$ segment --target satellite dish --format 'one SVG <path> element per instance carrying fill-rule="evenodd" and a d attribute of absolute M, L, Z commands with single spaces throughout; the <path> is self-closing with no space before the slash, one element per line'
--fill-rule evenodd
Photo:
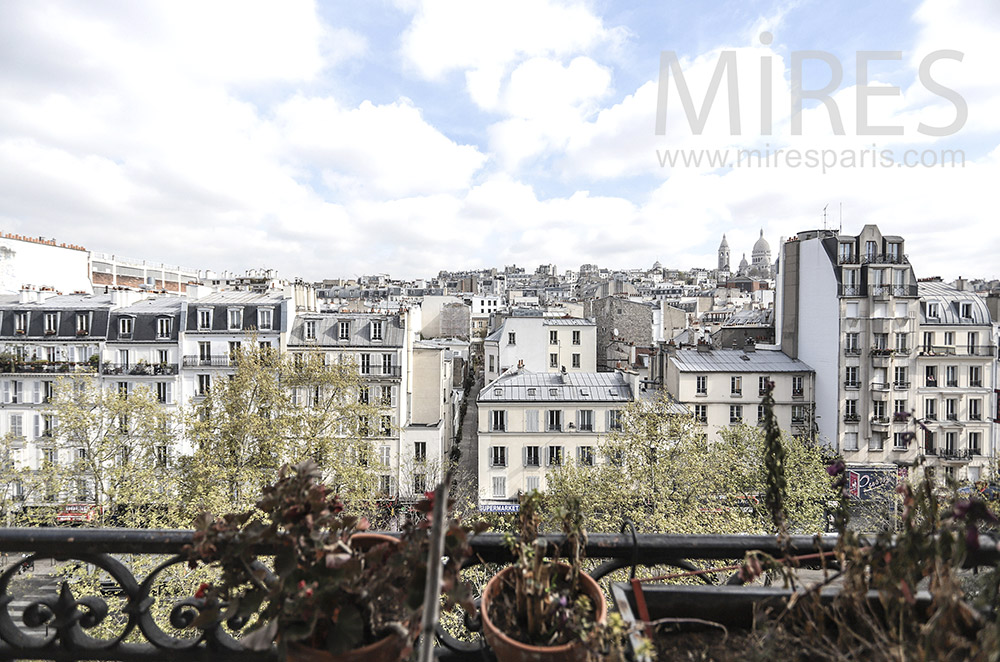
<path fill-rule="evenodd" d="M 618 329 L 614 327 L 613 332 L 613 336 L 616 337 L 619 335 Z"/>

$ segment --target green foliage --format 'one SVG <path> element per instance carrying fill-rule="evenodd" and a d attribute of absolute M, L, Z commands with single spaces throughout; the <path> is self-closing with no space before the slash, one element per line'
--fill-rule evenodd
<path fill-rule="evenodd" d="M 774 529 L 764 500 L 767 492 L 766 437 L 762 429 L 743 425 L 722 429 L 719 440 L 710 443 L 693 417 L 674 413 L 670 401 L 664 397 L 630 403 L 622 412 L 622 429 L 611 433 L 600 451 L 610 461 L 586 468 L 570 463 L 549 474 L 547 500 L 562 500 L 571 495 L 579 496 L 589 530 L 618 531 L 624 518 L 632 520 L 640 532 L 697 533 L 771 533 Z M 784 503 L 789 524 L 794 530 L 811 533 L 822 529 L 828 482 L 820 449 L 782 434 L 773 438 L 784 454 L 783 467 L 786 481 Z"/>

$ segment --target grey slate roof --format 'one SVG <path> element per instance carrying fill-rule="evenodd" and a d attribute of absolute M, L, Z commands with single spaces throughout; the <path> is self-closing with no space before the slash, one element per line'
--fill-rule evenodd
<path fill-rule="evenodd" d="M 794 359 L 779 351 L 763 350 L 748 352 L 732 349 L 714 349 L 708 352 L 700 352 L 695 349 L 680 349 L 670 359 L 680 372 L 723 372 L 746 373 L 795 372 L 813 372 L 812 368 L 800 360 Z"/>
<path fill-rule="evenodd" d="M 947 325 L 986 326 L 991 325 L 991 316 L 983 299 L 974 292 L 958 290 L 951 286 L 940 282 L 922 282 L 917 284 L 920 298 L 920 325 Z M 928 302 L 937 302 L 940 315 L 934 319 L 926 316 Z M 964 319 L 961 315 L 961 303 L 971 303 L 971 316 Z"/>
<path fill-rule="evenodd" d="M 321 346 L 326 347 L 402 347 L 404 343 L 404 332 L 401 315 L 387 315 L 360 313 L 305 313 L 297 316 L 289 333 L 287 346 L 296 348 Z M 373 320 L 383 320 L 382 341 L 371 341 L 371 324 Z M 307 320 L 316 321 L 316 340 L 305 340 L 305 324 Z M 348 321 L 350 325 L 350 335 L 348 340 L 342 341 L 338 339 L 340 321 Z"/>
<path fill-rule="evenodd" d="M 478 401 L 486 403 L 497 402 L 627 402 L 632 399 L 631 388 L 620 373 L 538 373 L 522 370 L 515 373 L 503 375 L 482 389 Z"/>

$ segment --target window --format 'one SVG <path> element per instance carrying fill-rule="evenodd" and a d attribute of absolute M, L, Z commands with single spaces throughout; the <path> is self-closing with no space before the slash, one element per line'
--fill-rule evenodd
<path fill-rule="evenodd" d="M 10 427 L 9 429 L 11 436 L 17 439 L 23 438 L 23 422 L 21 414 L 12 414 L 10 417 Z"/>
<path fill-rule="evenodd" d="M 157 382 L 156 388 L 158 403 L 167 404 L 171 402 L 171 384 L 168 382 Z"/>
<path fill-rule="evenodd" d="M 168 447 L 163 445 L 155 446 L 156 465 L 161 468 L 166 468 L 168 463 Z"/>
<path fill-rule="evenodd" d="M 924 332 L 922 335 L 922 351 L 927 352 L 931 352 L 933 347 L 934 339 L 934 332 Z"/>
<path fill-rule="evenodd" d="M 894 384 L 896 388 L 906 388 L 909 386 L 907 369 L 905 366 L 896 366 L 894 369 Z"/>
<path fill-rule="evenodd" d="M 971 356 L 977 355 L 978 337 L 978 333 L 974 332 L 969 332 L 967 335 L 967 354 Z"/>
<path fill-rule="evenodd" d="M 41 419 L 42 423 L 41 436 L 46 438 L 50 438 L 53 436 L 55 420 L 54 416 L 50 414 L 42 414 Z"/>
<path fill-rule="evenodd" d="M 944 446 L 943 450 L 945 454 L 955 454 L 957 447 L 957 433 L 953 432 L 946 432 Z"/>
<path fill-rule="evenodd" d="M 763 404 L 757 404 L 757 420 L 758 424 L 763 424 L 765 419 L 765 413 Z"/>
<path fill-rule="evenodd" d="M 306 320 L 304 323 L 304 336 L 306 340 L 316 340 L 317 323 L 316 320 Z"/>
<path fill-rule="evenodd" d="M 742 376 L 732 376 L 731 379 L 731 395 L 737 396 L 742 394 Z"/>
<path fill-rule="evenodd" d="M 910 334 L 904 333 L 895 333 L 895 351 L 899 353 L 907 353 L 909 345 L 908 336 Z"/>
<path fill-rule="evenodd" d="M 939 307 L 937 303 L 929 302 L 927 305 L 927 317 L 932 318 L 939 318 Z"/>
<path fill-rule="evenodd" d="M 857 318 L 859 315 L 859 303 L 855 301 L 846 303 L 845 312 L 845 317 L 851 319 Z"/>
<path fill-rule="evenodd" d="M 592 446 L 582 446 L 577 449 L 578 457 L 578 463 L 583 466 L 594 466 L 594 450 Z"/>
<path fill-rule="evenodd" d="M 556 353 L 549 353 L 549 368 L 555 368 L 559 367 L 558 354 Z"/>
<path fill-rule="evenodd" d="M 944 345 L 950 347 L 955 345 L 955 333 L 947 330 L 944 334 Z"/>
<path fill-rule="evenodd" d="M 904 451 L 908 448 L 908 442 L 904 438 L 904 433 L 900 432 L 894 432 L 893 437 L 893 450 Z"/>
<path fill-rule="evenodd" d="M 198 309 L 198 330 L 210 330 L 212 327 L 212 309 Z"/>
<path fill-rule="evenodd" d="M 210 383 L 211 385 L 210 375 L 205 374 L 201 374 L 197 376 L 198 384 L 198 395 L 203 397 L 208 395 L 210 390 Z"/>
<path fill-rule="evenodd" d="M 884 449 L 885 437 L 885 433 L 873 433 L 869 439 L 869 451 L 881 451 Z"/>
<path fill-rule="evenodd" d="M 366 415 L 360 415 L 358 418 L 358 435 L 362 437 L 367 437 L 370 433 L 370 428 L 369 417 Z"/>
<path fill-rule="evenodd" d="M 845 422 L 858 422 L 857 403 L 857 399 L 847 399 L 845 402 Z"/>
<path fill-rule="evenodd" d="M 547 464 L 550 466 L 558 466 L 562 464 L 563 451 L 562 446 L 549 446 L 548 449 Z"/>
<path fill-rule="evenodd" d="M 506 498 L 506 476 L 492 476 L 492 497 L 498 499 Z"/>
<path fill-rule="evenodd" d="M 580 410 L 578 413 L 578 427 L 579 431 L 585 431 L 592 432 L 594 429 L 594 410 Z"/>
<path fill-rule="evenodd" d="M 572 345 L 581 345 L 581 332 L 575 329 L 572 333 Z"/>
<path fill-rule="evenodd" d="M 242 329 L 242 315 L 243 313 L 242 308 L 231 308 L 227 310 L 228 330 L 238 330 Z"/>
<path fill-rule="evenodd" d="M 546 415 L 546 431 L 562 431 L 562 410 L 547 410 Z"/>
<path fill-rule="evenodd" d="M 371 355 L 367 353 L 362 353 L 360 356 L 360 374 L 371 374 Z"/>
<path fill-rule="evenodd" d="M 24 312 L 20 312 L 15 314 L 15 333 L 22 334 L 26 333 L 28 325 L 28 313 Z"/>
<path fill-rule="evenodd" d="M 382 415 L 380 418 L 380 423 L 379 432 L 380 436 L 392 436 L 392 417 L 388 415 Z"/>
<path fill-rule="evenodd" d="M 607 431 L 619 431 L 622 429 L 621 418 L 621 414 L 620 410 L 607 410 Z"/>
<path fill-rule="evenodd" d="M 350 321 L 340 321 L 338 324 L 338 340 L 343 341 L 349 340 L 350 336 Z"/>
<path fill-rule="evenodd" d="M 697 375 L 696 378 L 696 395 L 707 395 L 707 375 Z"/>
<path fill-rule="evenodd" d="M 792 397 L 802 397 L 804 394 L 804 389 L 803 385 L 804 381 L 802 375 L 793 375 L 792 378 Z"/>
<path fill-rule="evenodd" d="M 886 409 L 886 401 L 876 400 L 872 402 L 872 417 L 875 422 L 887 422 Z"/>
<path fill-rule="evenodd" d="M 978 398 L 968 400 L 968 416 L 969 420 L 976 421 L 982 420 L 982 400 Z"/>
<path fill-rule="evenodd" d="M 957 366 L 946 366 L 945 372 L 946 382 L 946 387 L 958 387 L 958 370 Z"/>
<path fill-rule="evenodd" d="M 970 454 L 977 455 L 981 455 L 981 447 L 980 443 L 981 439 L 981 433 L 977 432 L 970 432 L 968 435 L 968 445 Z"/>
<path fill-rule="evenodd" d="M 204 365 L 210 364 L 211 358 L 211 343 L 206 341 L 198 342 L 199 352 L 199 361 Z"/>
<path fill-rule="evenodd" d="M 491 410 L 491 420 L 490 431 L 506 431 L 507 413 L 505 410 Z"/>
<path fill-rule="evenodd" d="M 858 373 L 858 366 L 847 366 L 845 369 L 845 388 L 859 388 Z"/>
<path fill-rule="evenodd" d="M 895 399 L 894 402 L 894 414 L 902 414 L 907 412 L 907 401 L 902 399 Z"/>
<path fill-rule="evenodd" d="M 549 343 L 553 345 L 558 344 L 558 332 L 555 330 L 551 330 L 549 334 Z"/>
<path fill-rule="evenodd" d="M 508 344 L 511 345 L 515 345 L 516 343 L 516 333 L 514 332 L 509 332 L 508 335 Z"/>
<path fill-rule="evenodd" d="M 936 455 L 937 451 L 935 445 L 934 433 L 930 430 L 924 430 L 924 453 L 927 455 Z"/>
<path fill-rule="evenodd" d="M 384 474 L 379 476 L 379 491 L 382 495 L 389 496 L 391 495 L 391 475 L 386 475 Z"/>
<path fill-rule="evenodd" d="M 371 323 L 371 341 L 379 341 L 383 340 L 383 320 L 373 320 Z"/>
<path fill-rule="evenodd" d="M 860 353 L 859 336 L 858 332 L 845 333 L 845 351 L 850 354 Z"/>
<path fill-rule="evenodd" d="M 527 476 L 526 479 L 526 489 L 529 493 L 540 489 L 540 478 L 537 476 Z"/>
<path fill-rule="evenodd" d="M 129 337 L 133 334 L 134 318 L 128 317 L 123 317 L 119 319 L 119 335 Z"/>
<path fill-rule="evenodd" d="M 962 318 L 972 318 L 972 303 L 960 303 L 960 313 Z"/>
<path fill-rule="evenodd" d="M 539 446 L 526 446 L 524 456 L 524 466 L 535 467 L 539 466 Z"/>
<path fill-rule="evenodd" d="M 257 310 L 258 318 L 258 330 L 271 330 L 273 327 L 273 310 L 269 308 L 263 308 Z"/>
<path fill-rule="evenodd" d="M 873 333 L 873 349 L 877 351 L 883 351 L 887 350 L 888 346 L 888 333 Z"/>
<path fill-rule="evenodd" d="M 495 364 L 494 362 L 495 358 L 493 355 L 489 355 L 489 372 L 494 372 L 495 370 Z"/>
<path fill-rule="evenodd" d="M 838 255 L 840 263 L 850 263 L 853 259 L 853 244 L 842 242 L 838 244 Z"/>
<path fill-rule="evenodd" d="M 45 313 L 44 320 L 44 328 L 45 334 L 55 334 L 57 330 L 58 317 L 56 313 Z"/>
<path fill-rule="evenodd" d="M 231 341 L 228 343 L 229 349 L 229 358 L 231 362 L 237 361 L 241 351 L 241 341 Z"/>
<path fill-rule="evenodd" d="M 742 405 L 730 405 L 730 424 L 736 424 L 741 423 L 743 419 L 743 409 Z"/>
<path fill-rule="evenodd" d="M 507 450 L 506 446 L 493 446 L 491 449 L 491 467 L 507 467 Z"/>
<path fill-rule="evenodd" d="M 936 378 L 937 371 L 936 366 L 931 365 L 925 367 L 925 387 L 937 387 L 937 376 Z"/>
<path fill-rule="evenodd" d="M 78 313 L 76 316 L 76 329 L 77 335 L 85 335 L 89 333 L 90 323 L 90 315 L 86 313 Z"/>
<path fill-rule="evenodd" d="M 424 494 L 427 490 L 426 475 L 422 473 L 417 473 L 413 475 L 413 480 L 414 494 L 419 495 Z"/>
<path fill-rule="evenodd" d="M 581 355 L 578 353 L 574 353 L 572 356 L 572 368 L 581 368 Z"/>
<path fill-rule="evenodd" d="M 46 380 L 41 382 L 41 389 L 42 403 L 48 403 L 52 402 L 54 395 L 54 382 Z"/>
<path fill-rule="evenodd" d="M 795 405 L 792 405 L 791 419 L 793 423 L 804 423 L 806 420 L 806 406 L 799 404 Z"/>
<path fill-rule="evenodd" d="M 958 419 L 958 400 L 955 398 L 945 398 L 945 420 L 954 421 Z"/>
<path fill-rule="evenodd" d="M 118 393 L 122 398 L 127 398 L 130 390 L 128 382 L 121 381 L 117 383 L 117 387 Z"/>
<path fill-rule="evenodd" d="M 358 391 L 359 395 L 358 400 L 359 404 L 367 405 L 370 403 L 369 390 L 368 386 L 361 386 Z"/>
<path fill-rule="evenodd" d="M 393 375 L 392 354 L 383 354 L 381 358 L 382 362 L 382 375 Z"/>
<path fill-rule="evenodd" d="M 386 467 L 391 467 L 391 446 L 384 445 L 379 447 L 379 459 L 381 466 Z"/>
<path fill-rule="evenodd" d="M 427 450 L 427 446 L 426 442 L 414 442 L 414 461 L 422 463 L 422 462 L 426 462 Z"/>
<path fill-rule="evenodd" d="M 696 404 L 694 407 L 694 414 L 695 420 L 699 423 L 703 424 L 707 424 L 708 421 L 707 416 L 707 405 L 700 404 Z"/>
<path fill-rule="evenodd" d="M 171 318 L 165 317 L 157 318 L 156 335 L 157 338 L 169 338 L 171 333 Z"/>
<path fill-rule="evenodd" d="M 858 451 L 858 432 L 849 432 L 844 434 L 844 451 Z"/>
<path fill-rule="evenodd" d="M 389 385 L 382 385 L 380 388 L 380 393 L 379 404 L 386 406 L 391 406 L 392 402 L 392 387 Z"/>
<path fill-rule="evenodd" d="M 760 376 L 758 380 L 758 387 L 759 395 L 764 395 L 767 393 L 770 380 L 769 376 Z"/>
<path fill-rule="evenodd" d="M 924 403 L 924 417 L 928 420 L 937 420 L 936 405 L 936 399 L 926 399 Z"/>

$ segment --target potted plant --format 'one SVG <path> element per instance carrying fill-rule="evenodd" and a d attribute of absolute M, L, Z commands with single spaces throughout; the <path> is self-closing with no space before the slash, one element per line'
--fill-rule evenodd
<path fill-rule="evenodd" d="M 335 660 L 339 662 L 400 659 L 410 649 L 418 631 L 432 534 L 430 521 L 407 521 L 399 538 L 367 532 L 368 520 L 345 513 L 342 501 L 320 482 L 321 470 L 313 461 L 307 460 L 293 467 L 282 467 L 277 483 L 264 489 L 262 497 L 252 511 L 215 518 L 209 514 L 199 516 L 193 542 L 188 548 L 189 564 L 209 563 L 222 569 L 218 584 L 203 584 L 194 597 L 202 601 L 202 611 L 189 627 L 212 627 L 221 620 L 246 622 L 257 614 L 250 633 L 241 639 L 246 648 L 263 651 L 276 643 L 281 654 L 291 660 Z M 473 608 L 467 588 L 457 574 L 471 551 L 467 541 L 470 529 L 451 519 L 445 523 L 443 556 L 447 558 L 440 576 L 447 603 Z M 258 555 L 273 553 L 273 575 L 259 562 Z M 432 493 L 415 507 L 425 514 L 433 509 Z"/>
<path fill-rule="evenodd" d="M 568 564 L 546 558 L 546 544 L 538 538 L 540 493 L 521 495 L 519 515 L 520 539 L 510 539 L 515 562 L 494 576 L 483 591 L 481 609 L 484 636 L 500 662 L 552 660 L 586 660 L 590 654 L 600 655 L 604 646 L 603 638 L 607 612 L 604 596 L 597 582 L 581 570 L 581 551 L 585 538 L 578 501 L 573 500 L 558 514 L 563 526 L 569 553 Z"/>

